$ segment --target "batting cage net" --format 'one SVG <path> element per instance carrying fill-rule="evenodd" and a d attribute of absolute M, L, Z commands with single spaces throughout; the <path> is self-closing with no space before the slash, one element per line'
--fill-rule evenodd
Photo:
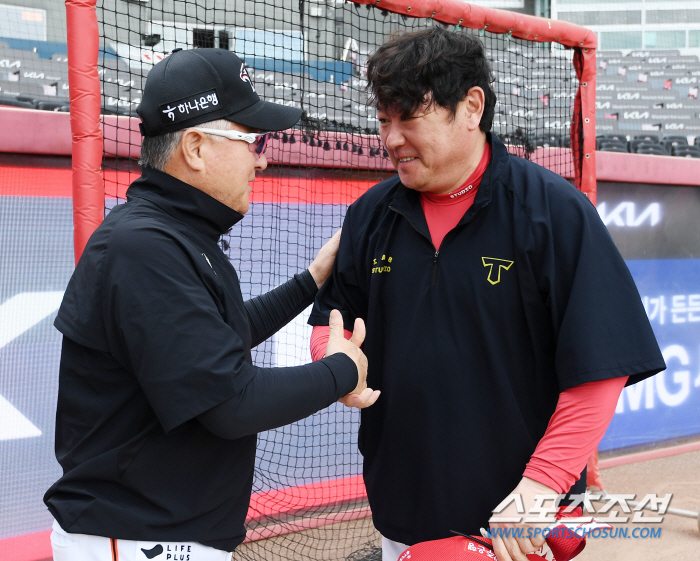
<path fill-rule="evenodd" d="M 100 216 L 125 200 L 126 187 L 139 175 L 140 136 L 136 112 L 150 68 L 177 48 L 217 47 L 232 50 L 244 60 L 256 90 L 263 99 L 304 110 L 295 129 L 274 134 L 267 152 L 269 168 L 255 181 L 248 216 L 219 242 L 238 272 L 245 298 L 270 290 L 309 264 L 322 244 L 340 227 L 348 205 L 375 183 L 395 173 L 378 135 L 377 111 L 366 103 L 366 58 L 393 33 L 443 26 L 455 33 L 475 34 L 483 43 L 492 66 L 497 103 L 493 129 L 513 154 L 536 162 L 564 176 L 594 199 L 595 193 L 595 35 L 572 24 L 477 7 L 458 1 L 411 3 L 379 0 L 353 2 L 268 0 L 262 1 L 153 0 L 147 3 L 99 0 L 96 23 L 81 27 L 85 36 L 79 45 L 71 46 L 71 17 L 72 4 L 94 19 L 94 1 L 68 2 L 69 44 L 73 130 L 77 188 L 83 181 L 85 197 L 76 196 L 76 257 Z M 377 541 L 362 481 L 362 459 L 356 448 L 359 413 L 337 404 L 301 422 L 259 435 L 253 495 L 248 516 L 248 541 L 236 551 L 233 559 L 378 559 Z M 253 352 L 257 365 L 288 366 L 310 362 L 308 310 Z M 87 38 L 100 50 L 96 69 L 89 57 L 80 59 Z M 183 113 L 197 109 L 182 103 L 171 110 Z M 94 141 L 89 150 L 80 143 L 89 137 Z"/>

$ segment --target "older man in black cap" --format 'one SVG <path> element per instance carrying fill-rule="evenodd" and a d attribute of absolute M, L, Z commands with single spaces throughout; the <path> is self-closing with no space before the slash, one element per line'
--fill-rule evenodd
<path fill-rule="evenodd" d="M 267 164 L 264 153 L 269 131 L 288 129 L 298 121 L 301 111 L 260 100 L 239 57 L 223 49 L 178 50 L 151 70 L 138 111 L 142 121 L 142 176 L 129 187 L 126 203 L 114 209 L 91 237 L 67 289 L 55 325 L 63 334 L 56 430 L 56 453 L 64 474 L 47 492 L 44 500 L 55 519 L 52 541 L 55 561 L 83 561 L 185 559 L 189 561 L 226 561 L 245 537 L 244 522 L 251 492 L 257 433 L 301 419 L 347 395 L 345 402 L 360 407 L 372 404 L 379 394 L 366 387 L 366 360 L 360 349 L 365 327 L 358 321 L 352 342 L 343 340 L 341 315 L 336 312 L 331 321 L 334 334 L 322 362 L 291 368 L 258 368 L 252 364 L 250 349 L 266 339 L 311 303 L 317 291 L 329 275 L 338 245 L 338 234 L 324 246 L 308 269 L 269 293 L 244 303 L 236 273 L 216 241 L 248 212 L 250 183 Z"/>

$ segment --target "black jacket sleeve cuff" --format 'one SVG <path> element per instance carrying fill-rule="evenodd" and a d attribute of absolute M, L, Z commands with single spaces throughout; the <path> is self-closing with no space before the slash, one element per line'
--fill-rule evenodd
<path fill-rule="evenodd" d="M 356 388 L 358 381 L 358 370 L 356 364 L 348 355 L 339 352 L 324 358 L 320 362 L 326 365 L 331 371 L 336 382 L 337 394 L 337 399 L 346 395 Z"/>
<path fill-rule="evenodd" d="M 293 276 L 297 281 L 301 285 L 303 290 L 306 297 L 310 298 L 309 304 L 313 303 L 313 299 L 314 299 L 319 290 L 313 277 L 308 269 L 307 269 L 300 273 Z"/>

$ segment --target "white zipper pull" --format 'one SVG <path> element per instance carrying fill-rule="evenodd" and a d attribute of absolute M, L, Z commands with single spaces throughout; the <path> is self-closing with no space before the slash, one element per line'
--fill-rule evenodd
<path fill-rule="evenodd" d="M 202 254 L 205 259 L 216 276 L 218 276 L 218 275 L 215 270 L 214 270 L 212 265 L 209 259 L 206 255 L 207 254 L 203 253 Z"/>

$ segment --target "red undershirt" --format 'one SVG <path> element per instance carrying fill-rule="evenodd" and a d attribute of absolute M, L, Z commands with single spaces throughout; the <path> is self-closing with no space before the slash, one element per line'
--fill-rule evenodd
<path fill-rule="evenodd" d="M 567 492 L 578 478 L 588 459 L 602 438 L 613 416 L 620 393 L 624 387 L 628 377 L 621 377 L 582 384 L 561 392 L 555 411 L 551 418 L 546 431 L 527 465 L 523 475 L 547 486 L 559 493 Z M 447 194 L 421 193 L 421 203 L 434 246 L 438 251 L 446 234 L 456 226 L 472 204 L 484 173 L 490 160 L 491 148 L 487 142 L 484 153 L 476 169 L 462 186 Z M 316 361 L 324 356 L 330 329 L 326 326 L 314 326 L 310 343 L 312 359 Z M 351 332 L 344 330 L 345 338 L 350 340 Z"/>
<path fill-rule="evenodd" d="M 486 143 L 484 152 L 478 166 L 463 185 L 447 194 L 421 193 L 420 199 L 434 246 L 438 251 L 446 234 L 454 228 L 472 205 L 480 184 L 481 180 L 490 160 L 491 151 L 490 144 Z"/>

